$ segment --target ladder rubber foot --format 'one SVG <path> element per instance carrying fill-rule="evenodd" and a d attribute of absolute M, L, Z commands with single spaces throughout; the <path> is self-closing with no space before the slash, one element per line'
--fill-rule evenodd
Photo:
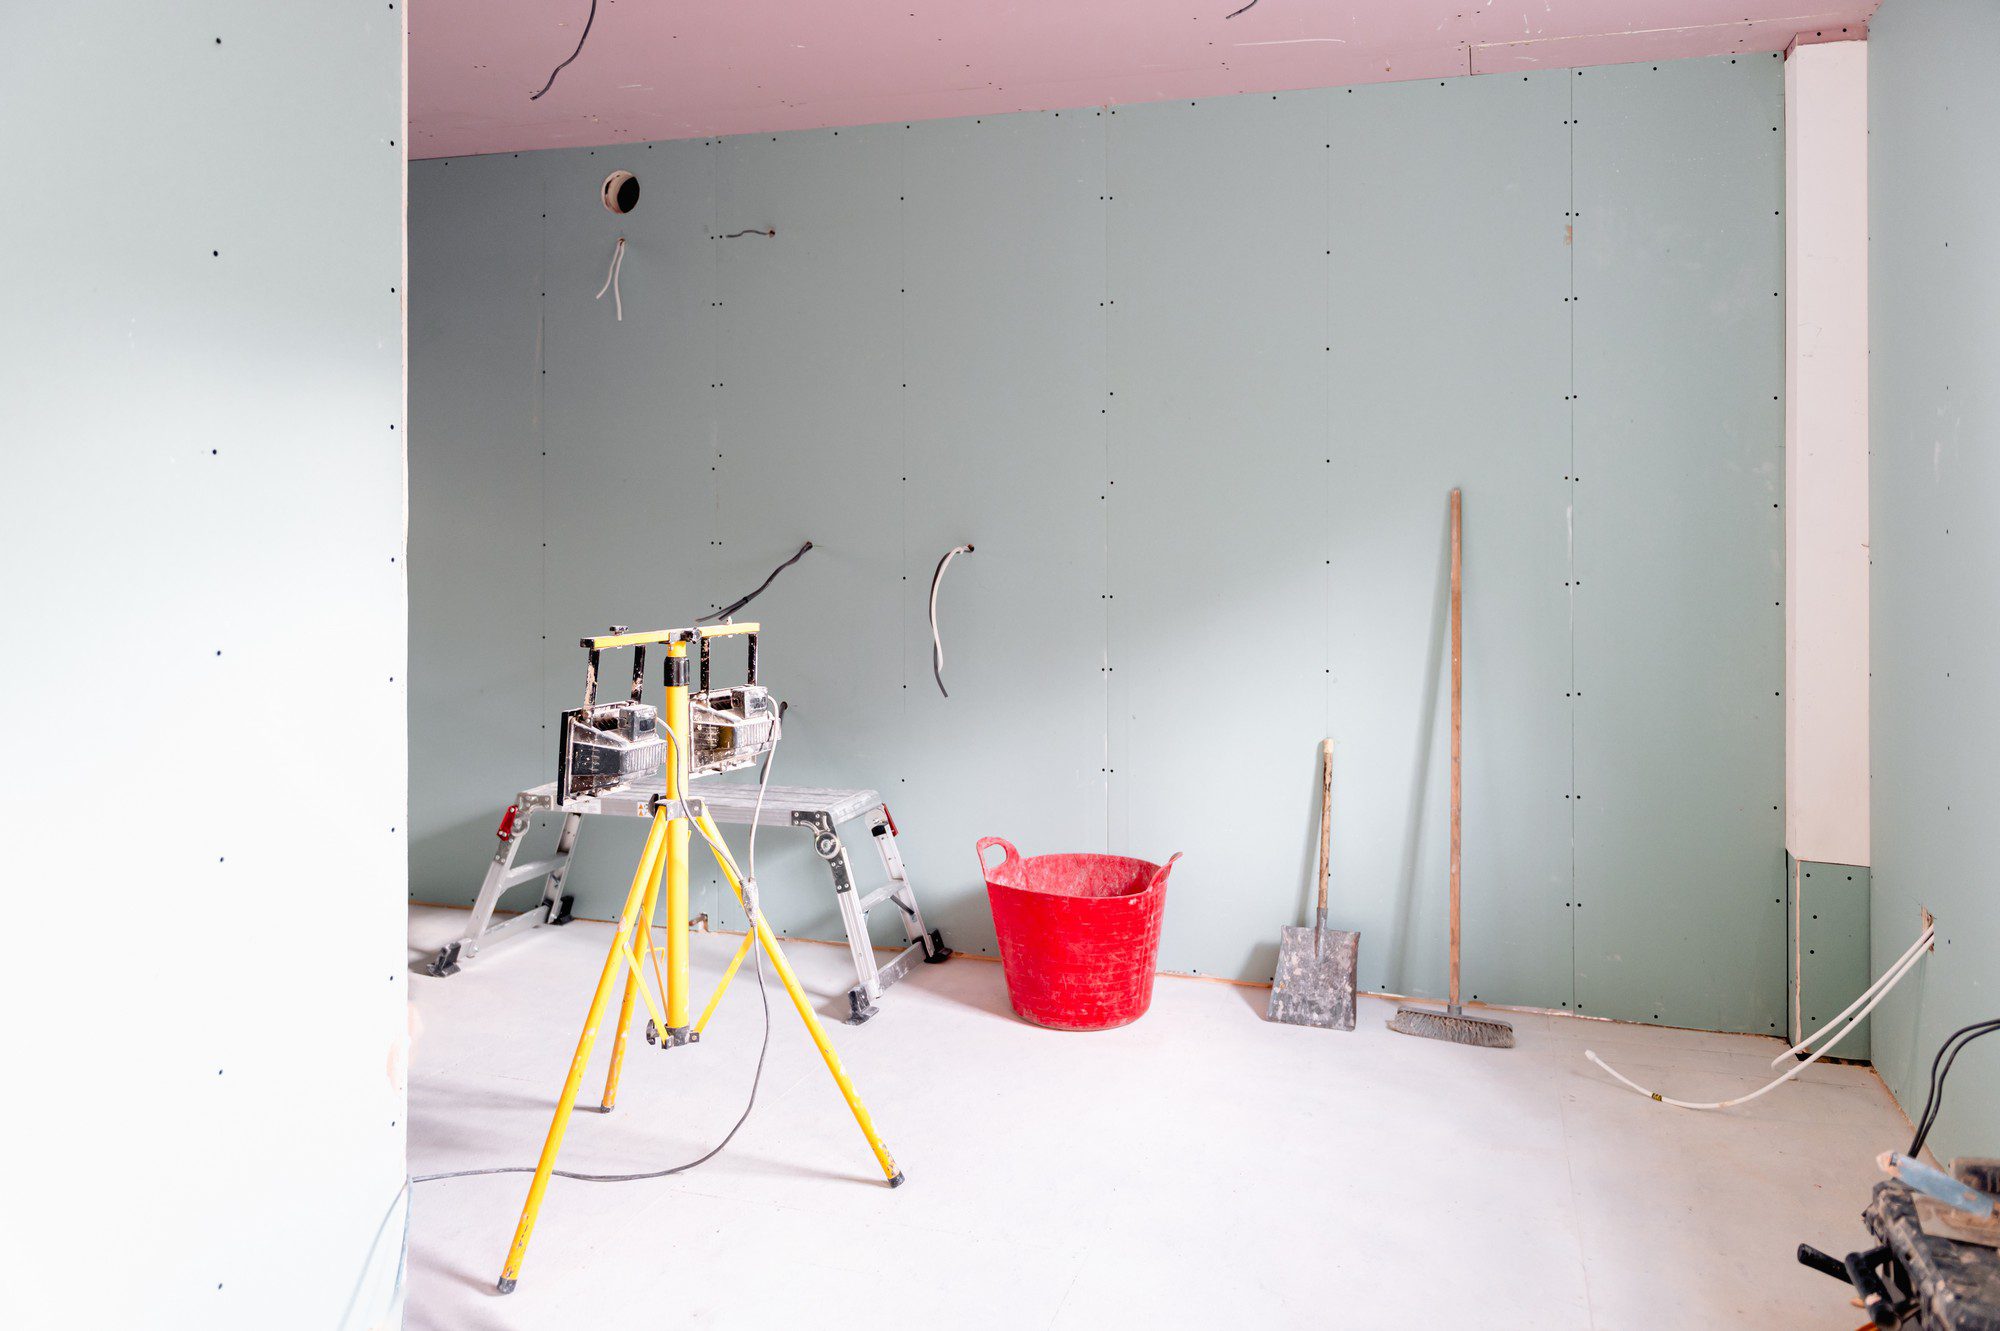
<path fill-rule="evenodd" d="M 517 1283 L 514 1278 L 502 1277 L 496 1284 L 497 1293 L 504 1295 L 513 1292 Z"/>
<path fill-rule="evenodd" d="M 905 1175 L 900 1171 L 888 1180 L 888 1186 L 893 1189 L 901 1186 L 905 1181 Z"/>
<path fill-rule="evenodd" d="M 939 964 L 949 959 L 953 954 L 952 950 L 942 943 L 940 930 L 931 930 L 926 939 L 926 954 L 923 959 L 926 964 Z"/>

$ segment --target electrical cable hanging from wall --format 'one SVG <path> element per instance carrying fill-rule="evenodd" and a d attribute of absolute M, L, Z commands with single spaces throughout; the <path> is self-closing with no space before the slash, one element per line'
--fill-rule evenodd
<path fill-rule="evenodd" d="M 1960 1028 L 1945 1039 L 1933 1059 L 1929 1092 L 1922 1112 L 1918 1117 L 1912 1142 L 1906 1154 L 1913 1158 L 1919 1157 L 1942 1109 L 1945 1081 L 1958 1054 L 1968 1045 L 1977 1039 L 2000 1030 L 2000 1019 L 1989 1019 Z"/>
<path fill-rule="evenodd" d="M 749 236 L 775 237 L 775 228 L 761 229 L 749 228 L 721 236 L 720 239 L 734 239 Z"/>
<path fill-rule="evenodd" d="M 806 540 L 792 556 L 777 566 L 757 588 L 729 605 L 698 619 L 696 623 L 705 623 L 713 621 L 725 621 L 768 588 L 778 575 L 795 563 L 814 547 L 812 541 Z"/>
<path fill-rule="evenodd" d="M 620 237 L 616 244 L 605 283 L 596 294 L 595 299 L 601 299 L 607 290 L 612 291 L 618 321 L 622 322 L 622 293 L 619 288 L 619 278 L 626 241 L 624 237 Z"/>
<path fill-rule="evenodd" d="M 943 650 L 937 620 L 937 606 L 940 584 L 946 570 L 952 560 L 961 553 L 969 554 L 974 551 L 973 545 L 968 543 L 954 547 L 943 556 L 935 570 L 929 593 L 929 619 L 934 648 L 934 675 L 941 693 L 946 699 L 950 696 L 942 681 Z"/>
<path fill-rule="evenodd" d="M 538 100 L 551 89 L 558 74 L 579 56 L 593 24 L 598 0 L 591 0 L 588 16 L 576 47 L 572 54 L 552 70 L 547 80 L 540 90 L 530 95 L 530 101 Z"/>
<path fill-rule="evenodd" d="M 1888 994 L 1916 965 L 1935 938 L 1935 923 L 1928 924 L 1920 936 L 1889 970 L 1864 992 L 1865 1003 L 1860 1000 L 1787 1053 L 1810 1046 L 1812 1053 L 1783 1075 L 1758 1089 L 1738 1097 L 1716 1102 L 1689 1102 L 1671 1098 L 1642 1086 L 1615 1070 L 1592 1050 L 1584 1051 L 1588 1059 L 1628 1088 L 1655 1101 L 1689 1110 L 1711 1111 L 1725 1109 L 1753 1101 L 1799 1076 L 1854 1030 Z"/>

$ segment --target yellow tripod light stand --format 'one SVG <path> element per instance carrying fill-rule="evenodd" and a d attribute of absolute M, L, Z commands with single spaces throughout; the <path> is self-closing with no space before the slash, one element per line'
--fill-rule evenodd
<path fill-rule="evenodd" d="M 584 707 L 563 714 L 562 757 L 558 781 L 558 807 L 614 785 L 634 783 L 659 770 L 661 780 L 649 832 L 617 923 L 497 1287 L 502 1294 L 514 1288 L 615 983 L 623 971 L 623 986 L 600 1109 L 613 1109 L 635 1006 L 643 1001 L 663 1049 L 696 1041 L 753 944 L 763 948 L 892 1188 L 904 1181 L 762 912 L 746 899 L 746 882 L 700 799 L 688 793 L 692 775 L 749 766 L 776 741 L 776 712 L 757 680 L 757 623 L 724 624 L 636 633 L 619 630 L 581 640 L 588 655 Z M 695 1026 L 689 1026 L 689 848 L 691 829 L 705 840 L 752 925 Z M 710 687 L 710 640 L 737 635 L 747 637 L 747 684 L 714 691 Z M 595 695 L 601 651 L 634 648 L 633 688 L 627 701 L 600 706 Z M 642 702 L 646 646 L 662 644 L 667 658 L 663 705 L 657 714 Z M 651 924 L 664 902 L 665 947 L 654 948 Z M 692 689 L 690 647 L 699 651 L 699 690 Z"/>

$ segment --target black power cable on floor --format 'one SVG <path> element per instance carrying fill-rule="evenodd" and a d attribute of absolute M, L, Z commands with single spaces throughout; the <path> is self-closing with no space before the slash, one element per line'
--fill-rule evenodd
<path fill-rule="evenodd" d="M 2000 1030 L 2000 1017 L 1965 1026 L 1954 1032 L 1943 1042 L 1934 1058 L 1931 1070 L 1930 1088 L 1910 1146 L 1906 1154 L 1914 1158 L 1918 1157 L 1942 1109 L 1945 1081 L 1958 1054 L 1974 1040 Z"/>
<path fill-rule="evenodd" d="M 768 990 L 760 949 L 754 944 L 750 947 L 763 1011 L 763 1035 L 750 1090 L 742 1113 L 722 1139 L 712 1149 L 694 1160 L 657 1170 L 625 1174 L 597 1174 L 551 1169 L 551 1176 L 584 1182 L 607 1183 L 653 1180 L 687 1172 L 714 1158 L 726 1148 L 753 1112 L 768 1051 L 772 1025 Z M 755 843 L 775 747 L 771 749 L 767 750 L 760 778 L 758 800 L 749 829 L 749 872 L 745 886 L 746 927 L 753 938 L 757 931 L 761 912 L 755 885 Z M 478 1168 L 411 1176 L 405 1186 L 418 1183 L 465 1177 L 538 1172 L 539 1165 Z M 663 728 L 662 733 L 673 742 L 672 728 Z M 704 839 L 710 839 L 706 830 L 700 830 Z M 405 1242 L 407 1246 L 407 1212 Z"/>

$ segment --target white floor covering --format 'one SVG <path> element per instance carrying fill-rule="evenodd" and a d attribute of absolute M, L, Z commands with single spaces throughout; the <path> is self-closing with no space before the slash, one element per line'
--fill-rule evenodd
<path fill-rule="evenodd" d="M 414 1195 L 407 1322 L 412 1331 L 593 1327 L 1085 1328 L 1172 1327 L 1847 1328 L 1863 1320 L 1834 1282 L 1795 1265 L 1795 1244 L 1856 1248 L 1876 1151 L 1908 1142 L 1908 1124 L 1868 1068 L 1821 1066 L 1745 1109 L 1708 1115 L 1670 1109 L 1618 1087 L 1582 1057 L 1590 1046 L 1639 1081 L 1682 1097 L 1721 1098 L 1764 1082 L 1775 1041 L 1514 1013 L 1514 1051 L 1466 1048 L 1388 1033 L 1389 1002 L 1365 998 L 1351 1035 L 1265 1023 L 1266 990 L 1162 977 L 1147 1017 L 1113 1033 L 1054 1034 L 1012 1017 L 997 964 L 960 958 L 915 972 L 860 1029 L 829 1022 L 835 1042 L 909 1183 L 890 1191 L 774 977 L 771 1048 L 756 1111 L 728 1150 L 690 1175 L 633 1184 L 553 1183 L 515 1293 L 493 1293 L 528 1181 L 521 1174 L 423 1183 Z M 611 931 L 585 921 L 511 940 L 442 981 L 416 967 L 464 925 L 464 911 L 412 910 L 410 990 L 421 1022 L 411 1077 L 410 1168 L 415 1173 L 535 1161 Z M 757 1052 L 761 1010 L 747 966 L 701 1044 L 664 1053 L 633 1040 L 615 1113 L 574 1116 L 559 1167 L 591 1171 L 659 1169 L 707 1151 L 740 1112 Z M 845 948 L 793 942 L 786 951 L 830 1019 L 852 979 Z M 693 949 L 696 995 L 704 999 L 738 940 L 697 934 Z M 597 1103 L 609 1023 L 582 1100 Z"/>

